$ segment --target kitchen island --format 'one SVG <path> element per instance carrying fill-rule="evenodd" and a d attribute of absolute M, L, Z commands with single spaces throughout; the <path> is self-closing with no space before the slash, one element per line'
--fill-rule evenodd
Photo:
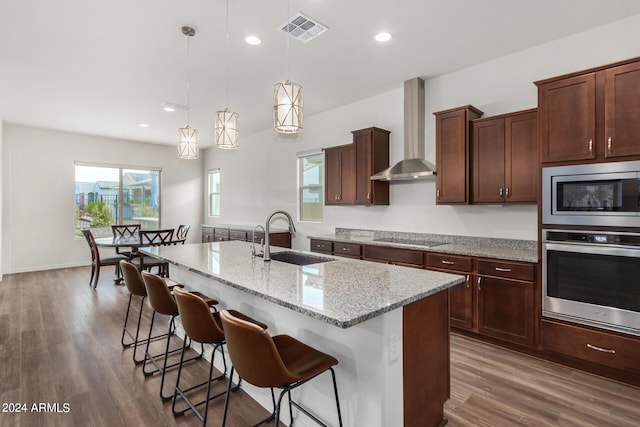
<path fill-rule="evenodd" d="M 267 324 L 271 334 L 288 334 L 337 358 L 340 362 L 336 370 L 344 425 L 376 427 L 397 426 L 437 426 L 443 424 L 443 405 L 449 396 L 449 332 L 448 289 L 464 282 L 463 276 L 334 257 L 323 257 L 322 262 L 301 266 L 273 260 L 265 263 L 260 257 L 251 257 L 250 243 L 233 241 L 148 248 L 142 251 L 171 263 L 171 277 L 191 289 L 200 291 L 221 301 L 220 309 L 231 308 L 236 309 Z M 298 391 L 297 399 L 331 425 L 338 425 L 328 377 L 318 379 Z M 242 388 L 270 411 L 270 393 L 244 384 Z M 282 248 L 272 247 L 272 255 L 282 252 Z M 306 425 L 307 419 L 300 417 L 297 423 Z M 300 254 L 313 255 L 305 252 L 293 251 Z"/>

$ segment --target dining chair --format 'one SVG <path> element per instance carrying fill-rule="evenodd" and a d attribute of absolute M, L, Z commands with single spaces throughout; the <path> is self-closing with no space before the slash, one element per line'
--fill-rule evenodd
<path fill-rule="evenodd" d="M 83 229 L 82 232 L 90 248 L 91 254 L 91 276 L 89 286 L 96 289 L 98 284 L 101 266 L 115 266 L 115 270 L 116 282 L 120 281 L 121 277 L 121 274 L 119 262 L 122 260 L 128 260 L 128 258 L 123 255 L 118 255 L 114 257 L 108 257 L 104 258 L 100 256 L 100 253 L 94 237 L 92 233 L 89 229 Z"/>
<path fill-rule="evenodd" d="M 291 391 L 327 371 L 331 372 L 339 426 L 343 427 L 335 374 L 333 367 L 338 364 L 338 360 L 303 343 L 288 335 L 277 335 L 272 337 L 265 329 L 235 316 L 229 312 L 224 310 L 219 313 L 223 328 L 226 344 L 232 365 L 229 377 L 231 379 L 235 370 L 241 379 L 257 387 L 270 388 L 274 410 L 270 415 L 255 426 L 275 419 L 275 425 L 279 425 L 280 410 L 283 397 L 287 394 L 291 420 L 293 420 L 293 406 L 322 426 L 326 427 L 325 423 L 291 398 Z M 231 381 L 229 381 L 223 415 L 222 426 L 226 424 L 230 397 Z M 281 390 L 276 404 L 274 387 Z"/>
<path fill-rule="evenodd" d="M 174 244 L 179 244 L 177 243 L 183 244 L 185 243 L 188 233 L 190 229 L 190 225 L 180 224 L 178 228 L 176 230 L 174 238 Z"/>
<path fill-rule="evenodd" d="M 143 246 L 156 246 L 171 245 L 172 243 L 174 233 L 174 229 L 164 229 L 160 230 L 139 230 L 140 242 Z M 140 270 L 150 271 L 154 267 L 158 269 L 158 274 L 163 277 L 168 277 L 169 273 L 169 266 L 166 261 L 162 261 L 148 255 L 143 255 L 141 253 L 137 260 Z"/>
<path fill-rule="evenodd" d="M 141 228 L 141 224 L 121 224 L 119 225 L 113 225 L 111 226 L 114 239 L 120 238 L 123 239 L 129 239 L 138 237 L 139 232 Z M 119 247 L 116 247 L 116 253 L 124 255 L 130 258 L 138 256 L 137 251 L 131 250 L 123 250 Z"/>

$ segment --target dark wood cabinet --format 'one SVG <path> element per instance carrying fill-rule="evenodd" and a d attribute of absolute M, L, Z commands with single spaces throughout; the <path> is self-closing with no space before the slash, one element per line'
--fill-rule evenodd
<path fill-rule="evenodd" d="M 333 243 L 332 241 L 317 239 L 310 239 L 310 251 L 329 254 L 333 253 Z"/>
<path fill-rule="evenodd" d="M 621 157 L 640 156 L 640 123 L 637 119 L 640 114 L 640 62 L 637 59 L 536 82 L 538 86 L 539 135 L 541 163 L 587 161 L 593 160 L 604 161 Z"/>
<path fill-rule="evenodd" d="M 236 229 L 225 227 L 216 227 L 202 226 L 202 243 L 233 240 L 251 242 L 253 236 L 253 232 L 246 229 Z M 291 248 L 291 233 L 284 231 L 270 232 L 270 245 L 287 248 Z M 255 243 L 259 244 L 264 241 L 264 232 L 255 232 Z"/>
<path fill-rule="evenodd" d="M 538 151 L 537 146 L 537 111 L 533 109 L 494 117 L 474 120 L 472 124 L 471 155 L 471 203 L 527 204 L 537 202 Z"/>
<path fill-rule="evenodd" d="M 374 127 L 353 131 L 353 144 L 355 148 L 355 204 L 362 205 L 389 205 L 389 182 L 385 181 L 373 181 L 369 178 L 376 173 L 381 171 L 389 167 L 389 131 Z"/>
<path fill-rule="evenodd" d="M 214 230 L 214 241 L 226 241 L 230 240 L 230 230 L 227 228 L 219 228 L 215 227 Z"/>
<path fill-rule="evenodd" d="M 355 150 L 353 144 L 348 144 L 324 149 L 325 155 L 325 205 L 330 205 L 353 204 L 355 201 L 356 186 L 355 181 Z"/>
<path fill-rule="evenodd" d="M 402 248 L 372 245 L 363 245 L 362 250 L 362 259 L 372 261 L 415 268 L 424 268 L 424 254 L 422 251 Z"/>
<path fill-rule="evenodd" d="M 213 227 L 202 227 L 202 243 L 206 243 L 214 241 L 214 231 Z"/>
<path fill-rule="evenodd" d="M 479 118 L 483 113 L 471 105 L 435 113 L 436 119 L 436 204 L 469 204 L 469 145 L 470 121 Z"/>
<path fill-rule="evenodd" d="M 359 259 L 361 258 L 361 245 L 352 243 L 335 242 L 333 246 L 333 254 L 337 256 L 341 256 L 350 258 Z"/>
<path fill-rule="evenodd" d="M 472 258 L 468 257 L 444 254 L 427 253 L 427 269 L 451 273 L 465 275 L 465 284 L 449 291 L 450 319 L 451 326 L 471 330 L 473 327 L 473 289 L 472 285 L 473 279 L 473 263 Z"/>
<path fill-rule="evenodd" d="M 533 282 L 535 274 L 533 265 L 521 263 L 502 262 L 486 260 L 478 260 L 477 299 L 478 333 L 527 346 L 534 346 L 535 342 L 534 284 Z"/>

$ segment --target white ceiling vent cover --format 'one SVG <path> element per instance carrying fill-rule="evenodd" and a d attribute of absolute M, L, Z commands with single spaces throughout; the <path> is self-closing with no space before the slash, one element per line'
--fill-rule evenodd
<path fill-rule="evenodd" d="M 328 27 L 325 26 L 299 12 L 279 27 L 279 30 L 289 34 L 292 37 L 305 43 L 317 37 L 327 31 Z"/>

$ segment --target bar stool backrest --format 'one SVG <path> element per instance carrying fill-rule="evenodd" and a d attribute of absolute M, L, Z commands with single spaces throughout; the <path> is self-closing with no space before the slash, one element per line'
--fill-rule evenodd
<path fill-rule="evenodd" d="M 142 296 L 146 296 L 147 294 L 140 271 L 135 265 L 125 260 L 120 260 L 120 266 L 125 284 L 130 293 L 135 295 Z"/>
<path fill-rule="evenodd" d="M 178 308 L 175 300 L 164 279 L 158 275 L 143 271 L 141 274 L 150 304 L 155 311 L 161 314 L 173 316 L 178 314 Z"/>
<path fill-rule="evenodd" d="M 224 333 L 220 325 L 215 321 L 214 316 L 210 309 L 203 299 L 197 296 L 178 288 L 174 288 L 174 294 L 182 324 L 186 334 L 193 340 L 200 343 L 206 343 L 210 344 L 219 343 L 225 339 Z"/>
<path fill-rule="evenodd" d="M 235 369 L 241 378 L 253 385 L 260 387 L 277 387 L 292 383 L 298 379 L 291 374 L 285 366 L 275 345 L 272 338 L 266 330 L 257 325 L 238 318 L 223 310 L 220 315 L 223 326 L 228 351 Z"/>

